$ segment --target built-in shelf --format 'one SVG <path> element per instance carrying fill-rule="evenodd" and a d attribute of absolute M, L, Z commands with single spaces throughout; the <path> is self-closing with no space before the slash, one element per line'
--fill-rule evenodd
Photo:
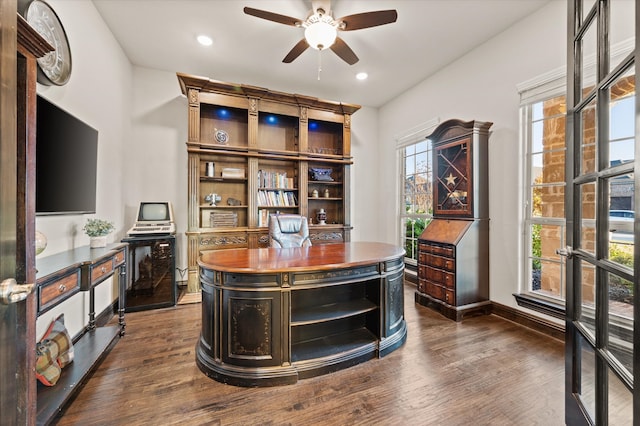
<path fill-rule="evenodd" d="M 379 307 L 375 304 L 367 299 L 360 299 L 358 300 L 333 303 L 315 307 L 308 309 L 299 310 L 292 309 L 291 316 L 291 325 L 292 327 L 315 323 L 324 322 L 358 315 L 375 310 Z"/>
<path fill-rule="evenodd" d="M 350 241 L 351 226 L 349 168 L 353 161 L 351 154 L 351 117 L 361 106 L 316 99 L 298 94 L 289 94 L 252 86 L 216 81 L 201 77 L 178 73 L 178 79 L 182 92 L 188 99 L 188 137 L 186 142 L 188 157 L 188 201 L 187 223 L 188 291 L 199 292 L 197 259 L 202 251 L 242 247 L 251 248 L 266 247 L 270 244 L 267 229 L 268 215 L 278 212 L 297 214 L 316 220 L 317 211 L 324 208 L 327 214 L 327 229 L 311 236 L 314 245 Z M 214 208 L 235 210 L 237 214 L 237 227 L 209 227 L 209 211 Z M 271 203 L 264 201 L 264 192 L 281 191 L 295 194 L 295 202 Z M 309 168 L 332 168 L 332 182 L 313 181 Z M 313 189 L 322 190 L 327 187 L 330 191 L 331 198 L 309 199 Z M 204 205 L 207 194 L 216 194 L 221 197 L 220 206 L 212 207 Z M 225 171 L 242 175 L 238 170 L 244 171 L 244 178 L 221 177 Z M 239 200 L 241 206 L 227 206 L 228 199 Z"/>

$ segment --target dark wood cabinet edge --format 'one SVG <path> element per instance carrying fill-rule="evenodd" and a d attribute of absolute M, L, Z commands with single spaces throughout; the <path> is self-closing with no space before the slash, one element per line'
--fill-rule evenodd
<path fill-rule="evenodd" d="M 439 312 L 447 318 L 459 322 L 466 318 L 477 315 L 486 315 L 490 314 L 492 309 L 490 301 L 484 301 L 457 306 L 451 305 L 443 301 L 429 295 L 416 290 L 415 295 L 415 302 L 423 306 L 431 308 Z"/>
<path fill-rule="evenodd" d="M 565 337 L 565 328 L 564 324 L 558 324 L 532 314 L 492 301 L 490 305 L 490 313 L 556 339 L 564 341 Z M 519 294 L 514 294 L 519 305 L 557 318 L 564 319 L 564 308 L 559 305 L 553 305 L 548 302 L 538 299 Z M 417 284 L 408 278 L 408 272 L 405 268 L 405 283 L 417 288 Z M 524 301 L 525 305 L 520 303 Z M 548 313 L 555 311 L 553 314 Z"/>

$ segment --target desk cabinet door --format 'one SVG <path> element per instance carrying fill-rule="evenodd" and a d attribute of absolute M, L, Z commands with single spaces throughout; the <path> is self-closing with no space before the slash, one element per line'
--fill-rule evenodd
<path fill-rule="evenodd" d="M 385 335 L 384 337 L 390 336 L 397 332 L 403 324 L 404 316 L 404 290 L 403 286 L 404 282 L 404 270 L 402 269 L 386 278 L 386 302 L 388 305 Z"/>
<path fill-rule="evenodd" d="M 245 365 L 254 367 L 279 366 L 282 362 L 282 354 L 281 349 L 277 343 L 281 341 L 281 299 L 282 295 L 280 291 L 249 292 L 237 291 L 224 291 L 223 296 L 223 320 L 227 323 L 226 327 L 222 327 L 222 356 L 223 362 L 229 362 L 236 365 Z"/>

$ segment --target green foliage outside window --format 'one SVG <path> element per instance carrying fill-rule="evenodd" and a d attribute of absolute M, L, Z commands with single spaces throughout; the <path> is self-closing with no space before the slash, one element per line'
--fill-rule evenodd
<path fill-rule="evenodd" d="M 405 256 L 417 260 L 417 255 L 418 249 L 417 247 L 418 241 L 417 241 L 426 226 L 430 221 L 430 219 L 417 218 L 415 219 L 406 219 L 405 236 L 406 234 L 405 243 L 405 249 L 406 253 Z"/>
<path fill-rule="evenodd" d="M 633 282 L 613 274 L 609 275 L 610 296 L 612 300 L 617 300 L 629 303 L 633 303 Z M 612 243 L 609 247 L 609 258 L 610 260 L 619 264 L 633 268 L 633 245 Z"/>
<path fill-rule="evenodd" d="M 531 247 L 532 263 L 534 271 L 541 270 L 541 263 L 540 258 L 542 254 L 541 245 L 541 236 L 540 234 L 542 226 L 543 225 L 537 224 L 532 225 L 531 242 Z"/>

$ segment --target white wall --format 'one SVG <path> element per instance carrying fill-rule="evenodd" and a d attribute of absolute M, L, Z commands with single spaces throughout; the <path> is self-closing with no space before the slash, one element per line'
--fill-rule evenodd
<path fill-rule="evenodd" d="M 380 206 L 384 204 L 397 204 L 395 199 L 385 199 L 380 196 L 380 187 L 384 185 L 379 179 L 380 175 L 377 165 L 381 164 L 380 157 L 377 122 L 378 118 L 378 110 L 370 107 L 363 107 L 352 116 L 351 146 L 354 163 L 351 167 L 351 221 L 353 229 L 351 236 L 351 241 L 380 241 L 386 227 L 393 227 L 395 222 L 383 224 L 380 219 Z M 387 168 L 391 166 L 388 162 L 382 161 L 381 167 Z"/>
<path fill-rule="evenodd" d="M 130 141 L 131 93 L 132 84 L 131 65 L 94 6 L 92 2 L 48 0 L 62 21 L 71 47 L 72 63 L 72 72 L 69 82 L 63 86 L 47 86 L 38 84 L 37 92 L 55 104 L 98 130 L 97 214 L 91 215 L 40 216 L 36 220 L 36 228 L 47 236 L 48 246 L 35 260 L 47 256 L 63 251 L 88 244 L 90 239 L 81 230 L 88 217 L 98 217 L 115 222 L 116 231 L 110 235 L 110 242 L 119 241 L 126 232 L 128 224 L 124 220 L 123 191 L 127 184 L 124 178 L 125 160 Z M 38 337 L 44 332 L 51 319 L 61 312 L 65 312 L 65 323 L 71 334 L 77 334 L 88 321 L 88 293 L 81 292 L 39 318 L 37 325 Z M 112 279 L 108 279 L 96 288 L 96 312 L 101 312 L 118 296 Z"/>
<path fill-rule="evenodd" d="M 420 124 L 436 118 L 442 121 L 453 119 L 488 121 L 493 123 L 489 140 L 490 267 L 490 300 L 506 305 L 516 307 L 512 294 L 518 291 L 522 273 L 519 269 L 522 250 L 522 230 L 520 224 L 522 213 L 522 183 L 519 179 L 523 153 L 519 141 L 519 96 L 516 85 L 546 72 L 554 70 L 566 64 L 566 1 L 551 1 L 548 5 L 448 66 L 381 108 L 379 114 L 380 164 L 379 185 L 382 190 L 378 197 L 381 223 L 394 223 L 396 216 L 395 204 L 385 200 L 398 200 L 397 171 L 390 159 L 396 157 L 395 137 Z M 399 243 L 398 229 L 390 226 L 383 228 L 382 241 Z"/>
<path fill-rule="evenodd" d="M 137 208 L 140 201 L 170 201 L 173 207 L 176 224 L 176 267 L 180 270 L 186 270 L 187 264 L 185 232 L 187 228 L 187 118 L 188 106 L 186 98 L 181 93 L 176 73 L 133 67 L 133 86 L 132 137 L 127 149 L 124 196 L 125 221 L 129 226 L 133 225 Z M 176 270 L 176 279 L 179 281 L 187 279 Z"/>

